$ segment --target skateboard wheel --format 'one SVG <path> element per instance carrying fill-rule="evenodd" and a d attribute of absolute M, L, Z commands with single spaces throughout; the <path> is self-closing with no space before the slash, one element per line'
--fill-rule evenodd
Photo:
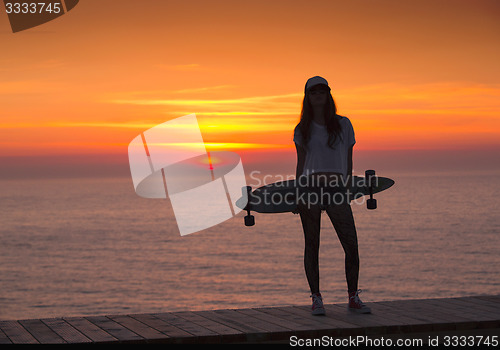
<path fill-rule="evenodd" d="M 377 208 L 377 200 L 375 199 L 368 199 L 367 202 L 367 209 L 368 209 L 372 210 Z"/>
<path fill-rule="evenodd" d="M 255 219 L 253 215 L 248 215 L 244 217 L 245 225 L 246 226 L 254 226 L 255 224 Z"/>
<path fill-rule="evenodd" d="M 365 181 L 367 182 L 367 186 L 370 187 L 372 187 L 373 183 L 373 179 L 375 176 L 375 170 L 366 170 L 365 173 Z"/>

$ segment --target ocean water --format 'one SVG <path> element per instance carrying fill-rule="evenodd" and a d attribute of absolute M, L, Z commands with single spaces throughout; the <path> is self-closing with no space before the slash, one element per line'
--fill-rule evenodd
<path fill-rule="evenodd" d="M 256 226 L 244 227 L 243 214 L 202 232 L 180 237 L 169 200 L 139 198 L 135 193 L 129 178 L 80 179 L 0 180 L 0 320 L 12 319 L 158 312 L 307 304 L 310 298 L 303 268 L 303 235 L 298 214 L 255 214 Z M 500 182 L 498 173 L 476 174 L 429 174 L 392 176 L 397 181 L 393 188 L 377 195 L 379 209 L 370 212 L 364 205 L 352 205 L 357 226 L 361 262 L 360 285 L 363 302 L 401 299 L 446 297 L 500 293 Z M 327 216 L 323 213 L 320 265 L 321 290 L 326 303 L 347 301 L 343 251 Z"/>

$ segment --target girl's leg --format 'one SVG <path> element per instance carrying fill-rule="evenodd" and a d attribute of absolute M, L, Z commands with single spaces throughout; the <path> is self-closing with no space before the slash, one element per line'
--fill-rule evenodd
<path fill-rule="evenodd" d="M 347 284 L 349 292 L 356 292 L 358 288 L 359 266 L 359 260 L 357 236 L 354 220 L 351 207 L 348 203 L 344 203 L 340 204 L 330 205 L 325 209 L 335 229 L 341 244 L 345 253 L 345 271 Z"/>
<path fill-rule="evenodd" d="M 319 205 L 311 205 L 299 208 L 299 212 L 303 228 L 305 241 L 304 260 L 304 266 L 307 280 L 312 294 L 319 293 L 319 254 L 320 236 L 321 210 Z"/>

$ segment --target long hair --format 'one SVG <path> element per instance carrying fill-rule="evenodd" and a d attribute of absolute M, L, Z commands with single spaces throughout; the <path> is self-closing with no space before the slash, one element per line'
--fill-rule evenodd
<path fill-rule="evenodd" d="M 337 117 L 337 110 L 336 105 L 330 91 L 327 89 L 327 99 L 324 108 L 324 118 L 328 134 L 328 147 L 333 148 L 338 136 L 341 137 L 341 126 L 339 120 Z M 301 132 L 305 145 L 310 141 L 310 126 L 313 119 L 313 110 L 308 98 L 308 95 L 306 91 L 303 101 L 300 120 L 298 126 Z"/>

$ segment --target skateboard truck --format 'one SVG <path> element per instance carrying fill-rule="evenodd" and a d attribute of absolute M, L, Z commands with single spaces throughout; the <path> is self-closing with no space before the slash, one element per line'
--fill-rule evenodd
<path fill-rule="evenodd" d="M 372 210 L 377 208 L 377 200 L 373 198 L 373 189 L 375 178 L 375 170 L 366 170 L 365 173 L 365 179 L 367 182 L 370 197 L 371 198 L 367 199 L 367 209 L 368 209 Z"/>
<path fill-rule="evenodd" d="M 242 193 L 244 198 L 246 195 L 247 200 L 247 203 L 244 210 L 246 210 L 247 214 L 244 218 L 245 226 L 254 226 L 255 224 L 255 219 L 253 215 L 250 215 L 250 196 L 252 188 L 251 186 L 246 186 L 242 187 Z"/>

